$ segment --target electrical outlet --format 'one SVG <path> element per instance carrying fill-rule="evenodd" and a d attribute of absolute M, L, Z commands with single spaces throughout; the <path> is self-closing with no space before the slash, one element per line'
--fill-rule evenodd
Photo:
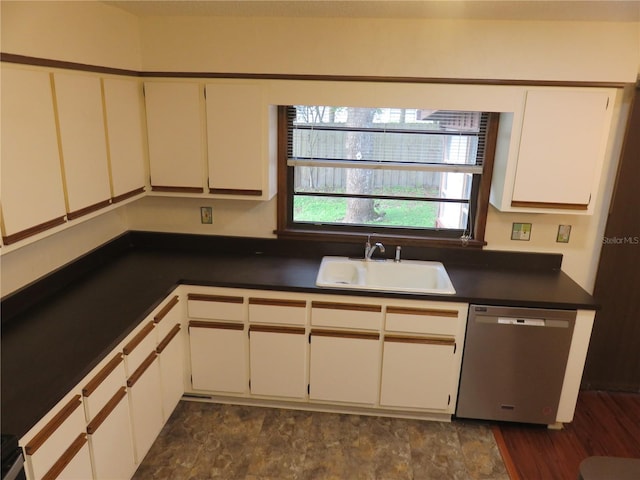
<path fill-rule="evenodd" d="M 200 215 L 201 223 L 204 224 L 212 224 L 213 222 L 212 207 L 200 207 Z"/>
<path fill-rule="evenodd" d="M 571 232 L 571 225 L 559 225 L 556 240 L 556 242 L 561 243 L 569 243 L 570 236 Z"/>
<path fill-rule="evenodd" d="M 530 240 L 532 225 L 531 223 L 512 223 L 512 229 L 511 240 L 519 240 L 528 241 Z"/>

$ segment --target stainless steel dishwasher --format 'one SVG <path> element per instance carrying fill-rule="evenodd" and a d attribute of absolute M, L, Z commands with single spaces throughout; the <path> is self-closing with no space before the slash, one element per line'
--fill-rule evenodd
<path fill-rule="evenodd" d="M 551 424 L 555 422 L 577 311 L 470 305 L 456 413 L 457 417 L 532 423 Z"/>

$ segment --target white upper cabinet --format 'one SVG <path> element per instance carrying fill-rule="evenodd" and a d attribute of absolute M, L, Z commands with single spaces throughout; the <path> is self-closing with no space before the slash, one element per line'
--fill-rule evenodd
<path fill-rule="evenodd" d="M 273 197 L 276 191 L 276 107 L 266 104 L 264 86 L 258 83 L 216 83 L 206 85 L 206 102 L 209 176 L 209 193 L 216 195 L 233 195 L 242 197 L 267 200 Z"/>
<path fill-rule="evenodd" d="M 59 122 L 61 147 L 68 204 L 68 218 L 72 219 L 109 205 L 111 196 L 108 166 L 106 136 L 103 112 L 100 77 L 80 74 L 54 73 L 54 80 Z"/>
<path fill-rule="evenodd" d="M 616 92 L 614 89 L 594 88 L 541 88 L 527 90 L 523 113 L 503 114 L 500 126 L 492 186 L 491 203 L 502 211 L 557 212 L 591 214 L 597 196 Z"/>
<path fill-rule="evenodd" d="M 142 87 L 139 81 L 132 79 L 104 78 L 103 83 L 105 106 L 105 115 L 107 127 L 112 186 L 112 198 L 114 202 L 142 192 L 145 184 L 145 154 L 142 118 Z"/>
<path fill-rule="evenodd" d="M 203 193 L 205 168 L 204 155 L 202 97 L 201 86 L 196 83 L 173 83 L 156 81 L 144 83 L 150 165 L 150 172 L 152 191 Z"/>
<path fill-rule="evenodd" d="M 10 67 L 2 64 L 1 77 L 1 179 L 2 211 L 4 221 L 3 238 L 5 245 L 17 242 L 46 228 L 33 228 L 47 224 L 51 226 L 64 223 L 65 204 L 57 140 L 55 117 L 50 76 L 48 72 Z"/>

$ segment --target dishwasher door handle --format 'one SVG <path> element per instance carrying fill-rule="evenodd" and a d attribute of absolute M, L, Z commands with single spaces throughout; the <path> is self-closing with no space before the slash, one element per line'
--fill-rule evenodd
<path fill-rule="evenodd" d="M 513 325 L 536 326 L 543 327 L 547 324 L 544 319 L 529 319 L 525 318 L 505 317 L 497 317 L 497 324 Z"/>

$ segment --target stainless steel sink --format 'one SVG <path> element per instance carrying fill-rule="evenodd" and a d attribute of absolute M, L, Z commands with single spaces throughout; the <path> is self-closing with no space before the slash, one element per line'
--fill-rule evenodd
<path fill-rule="evenodd" d="M 404 260 L 397 262 L 390 260 L 373 260 L 355 259 L 346 257 L 326 256 L 322 260 L 315 284 L 319 287 L 413 293 L 455 295 L 455 290 L 443 264 L 438 262 L 411 260 Z"/>

